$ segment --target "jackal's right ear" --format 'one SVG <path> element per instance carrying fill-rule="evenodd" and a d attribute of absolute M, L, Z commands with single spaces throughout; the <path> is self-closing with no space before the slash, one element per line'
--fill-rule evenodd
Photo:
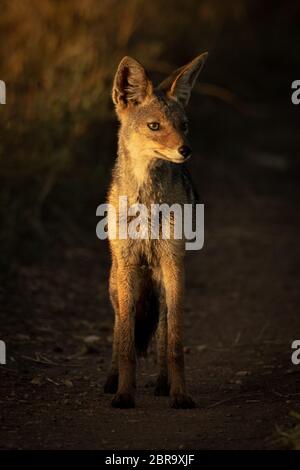
<path fill-rule="evenodd" d="M 146 73 L 146 72 L 142 65 L 134 59 L 126 55 L 121 61 L 115 76 L 112 93 L 112 98 L 117 110 L 119 109 L 126 108 L 129 104 L 136 105 L 141 104 L 146 98 L 146 97 L 151 95 L 153 90 L 152 84 Z"/>

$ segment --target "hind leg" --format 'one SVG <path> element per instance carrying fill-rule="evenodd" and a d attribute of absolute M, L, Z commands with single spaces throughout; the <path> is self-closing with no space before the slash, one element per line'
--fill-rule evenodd
<path fill-rule="evenodd" d="M 167 312 L 166 308 L 165 301 L 160 301 L 160 313 L 157 334 L 156 333 L 157 349 L 157 358 L 159 370 L 155 388 L 155 395 L 160 396 L 168 396 L 170 389 L 168 379 L 167 354 Z"/>
<path fill-rule="evenodd" d="M 117 285 L 116 272 L 116 262 L 113 262 L 110 275 L 109 287 L 110 299 L 114 310 L 115 316 L 114 330 L 113 339 L 113 346 L 111 366 L 104 388 L 104 393 L 116 393 L 118 386 L 118 377 L 119 345 L 119 315 L 118 308 L 119 310 L 118 301 Z"/>

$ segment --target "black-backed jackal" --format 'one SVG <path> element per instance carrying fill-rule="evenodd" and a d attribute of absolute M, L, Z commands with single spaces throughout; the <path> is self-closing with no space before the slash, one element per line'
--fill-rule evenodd
<path fill-rule="evenodd" d="M 115 319 L 112 364 L 104 389 L 107 393 L 116 393 L 112 401 L 113 407 L 124 408 L 134 407 L 135 400 L 136 353 L 145 353 L 152 335 L 156 332 L 159 370 L 155 391 L 156 395 L 170 395 L 170 406 L 176 408 L 190 408 L 196 406 L 191 397 L 187 394 L 184 375 L 184 359 L 182 339 L 182 324 L 184 281 L 183 261 L 185 248 L 183 239 L 118 239 L 110 239 L 112 258 L 109 289 L 111 301 L 115 312 Z M 126 196 L 129 204 L 141 203 L 150 208 L 151 204 L 194 203 L 193 187 L 184 163 L 192 153 L 187 140 L 188 128 L 185 108 L 189 100 L 191 91 L 207 56 L 206 52 L 174 72 L 155 89 L 142 65 L 130 57 L 124 57 L 120 63 L 114 81 L 112 96 L 120 123 L 118 155 L 108 196 L 108 202 L 118 210 L 120 196 Z"/>

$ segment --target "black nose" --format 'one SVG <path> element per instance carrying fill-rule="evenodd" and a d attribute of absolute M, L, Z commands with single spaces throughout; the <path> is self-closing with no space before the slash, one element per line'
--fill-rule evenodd
<path fill-rule="evenodd" d="M 190 156 L 192 152 L 190 147 L 186 146 L 188 145 L 185 145 L 181 146 L 178 150 L 181 155 L 186 158 Z"/>

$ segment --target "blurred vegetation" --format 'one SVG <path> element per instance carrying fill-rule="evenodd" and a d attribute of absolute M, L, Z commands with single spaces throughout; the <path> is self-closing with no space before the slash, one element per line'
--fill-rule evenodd
<path fill-rule="evenodd" d="M 290 416 L 295 419 L 295 423 L 291 429 L 285 430 L 282 429 L 277 426 L 277 432 L 280 437 L 280 439 L 282 446 L 283 447 L 287 449 L 294 450 L 300 450 L 300 415 L 299 413 L 295 411 L 291 411 Z"/>
<path fill-rule="evenodd" d="M 7 83 L 7 104 L 0 107 L 0 239 L 2 250 L 2 264 L 8 264 L 20 254 L 28 253 L 28 260 L 35 254 L 39 255 L 51 231 L 59 238 L 56 227 L 68 225 L 70 229 L 80 225 L 86 213 L 93 216 L 97 205 L 105 195 L 109 174 L 114 158 L 116 143 L 116 128 L 110 96 L 110 89 L 116 66 L 123 55 L 130 54 L 138 59 L 158 78 L 205 50 L 213 51 L 209 69 L 205 78 L 207 85 L 198 90 L 230 101 L 234 91 L 251 99 L 255 94 L 263 64 L 258 61 L 258 69 L 253 68 L 251 61 L 256 54 L 264 60 L 259 50 L 268 51 L 268 70 L 274 71 L 274 65 L 279 66 L 278 40 L 274 42 L 282 16 L 288 11 L 291 19 L 295 11 L 295 2 L 267 2 L 225 0 L 221 2 L 217 0 L 154 0 L 150 2 L 139 0 L 0 0 L 0 78 Z M 237 76 L 238 67 L 242 67 L 241 57 L 246 55 L 244 62 L 247 72 L 243 88 Z M 291 52 L 292 60 L 296 60 L 296 52 Z M 220 119 L 220 127 L 226 119 Z M 212 116 L 208 117 L 208 122 L 212 122 Z"/>

